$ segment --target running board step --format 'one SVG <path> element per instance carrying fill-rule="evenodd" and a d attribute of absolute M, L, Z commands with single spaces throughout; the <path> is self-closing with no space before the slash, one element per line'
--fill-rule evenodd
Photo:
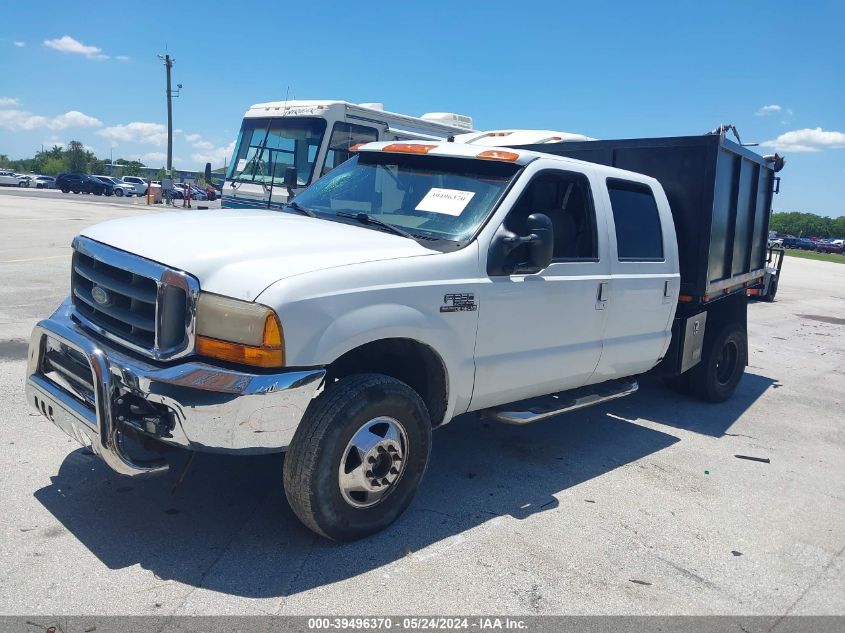
<path fill-rule="evenodd" d="M 635 393 L 638 389 L 638 381 L 625 379 L 609 381 L 602 383 L 549 395 L 541 396 L 485 410 L 484 415 L 489 418 L 504 423 L 516 425 L 522 425 L 531 423 L 564 413 L 612 400 Z"/>

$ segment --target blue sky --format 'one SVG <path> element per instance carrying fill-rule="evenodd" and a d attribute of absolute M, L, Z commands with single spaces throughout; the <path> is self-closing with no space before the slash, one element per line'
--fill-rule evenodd
<path fill-rule="evenodd" d="M 770 142 L 763 154 L 777 149 L 788 157 L 780 194 L 773 203 L 776 210 L 805 210 L 832 216 L 845 215 L 845 2 L 683 2 L 439 2 L 274 3 L 242 1 L 235 3 L 145 2 L 130 9 L 121 3 L 66 1 L 15 13 L 0 26 L 0 152 L 16 158 L 30 156 L 42 145 L 79 139 L 102 157 L 141 158 L 154 167 L 162 164 L 166 148 L 164 70 L 156 54 L 168 51 L 175 57 L 174 82 L 185 84 L 181 96 L 174 101 L 175 167 L 198 167 L 211 159 L 217 167 L 235 137 L 244 111 L 251 103 L 290 97 L 383 102 L 388 110 L 417 115 L 427 111 L 452 111 L 473 115 L 476 129 L 512 127 L 555 129 L 604 138 L 697 134 L 723 123 L 736 124 L 744 141 Z"/>

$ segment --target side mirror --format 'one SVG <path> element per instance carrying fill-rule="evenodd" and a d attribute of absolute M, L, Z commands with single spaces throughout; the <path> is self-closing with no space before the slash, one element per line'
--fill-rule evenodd
<path fill-rule="evenodd" d="M 549 216 L 539 213 L 529 215 L 526 221 L 527 235 L 520 236 L 512 232 L 502 225 L 494 237 L 488 253 L 488 274 L 492 276 L 501 275 L 524 274 L 536 274 L 549 266 L 553 258 L 554 234 L 552 223 Z M 515 261 L 514 252 L 522 245 L 527 246 L 525 256 L 519 258 L 525 261 Z"/>
<path fill-rule="evenodd" d="M 289 166 L 285 168 L 284 177 L 284 186 L 290 189 L 298 186 L 298 180 L 297 171 L 296 167 Z"/>

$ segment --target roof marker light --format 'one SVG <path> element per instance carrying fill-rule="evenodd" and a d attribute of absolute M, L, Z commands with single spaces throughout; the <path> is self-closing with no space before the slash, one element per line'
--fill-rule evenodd
<path fill-rule="evenodd" d="M 437 147 L 436 145 L 405 143 L 393 143 L 382 148 L 384 151 L 417 154 L 426 154 Z"/>
<path fill-rule="evenodd" d="M 366 144 L 367 143 L 358 143 L 348 148 L 349 153 L 350 152 L 355 152 L 359 150 L 362 146 Z"/>
<path fill-rule="evenodd" d="M 480 153 L 475 157 L 478 159 L 496 160 L 510 162 L 516 161 L 519 157 L 518 154 L 511 152 L 499 150 L 487 150 Z"/>

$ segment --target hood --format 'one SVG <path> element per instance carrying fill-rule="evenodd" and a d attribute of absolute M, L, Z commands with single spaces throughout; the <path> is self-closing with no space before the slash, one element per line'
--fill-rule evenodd
<path fill-rule="evenodd" d="M 296 275 L 339 266 L 437 253 L 409 239 L 363 227 L 274 211 L 248 210 L 203 210 L 154 214 L 113 220 L 82 230 L 82 235 L 105 244 L 186 272 L 198 278 L 202 290 L 252 301 L 273 282 Z"/>

